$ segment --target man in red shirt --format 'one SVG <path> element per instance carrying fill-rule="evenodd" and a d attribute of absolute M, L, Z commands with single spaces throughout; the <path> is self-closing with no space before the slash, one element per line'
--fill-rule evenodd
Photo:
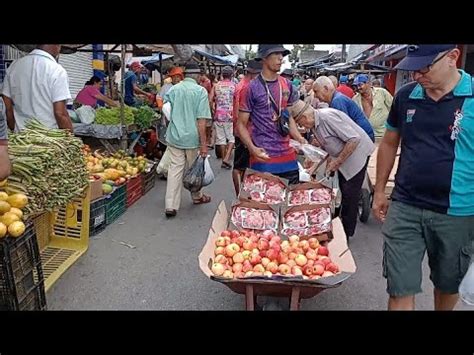
<path fill-rule="evenodd" d="M 346 75 L 342 75 L 339 79 L 339 85 L 338 85 L 336 90 L 347 96 L 352 99 L 352 98 L 355 94 L 352 88 L 348 86 L 347 87 L 348 78 Z"/>
<path fill-rule="evenodd" d="M 237 84 L 234 95 L 234 102 L 233 106 L 234 112 L 233 116 L 235 143 L 233 170 L 232 176 L 236 195 L 239 193 L 241 180 L 243 176 L 245 169 L 249 167 L 249 152 L 247 148 L 240 139 L 238 134 L 237 121 L 241 99 L 241 94 L 248 86 L 253 79 L 258 76 L 262 69 L 262 63 L 254 60 L 250 60 L 247 65 L 245 77 Z"/>

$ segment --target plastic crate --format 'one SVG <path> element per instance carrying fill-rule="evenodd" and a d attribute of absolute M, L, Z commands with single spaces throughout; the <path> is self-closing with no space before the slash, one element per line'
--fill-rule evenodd
<path fill-rule="evenodd" d="M 39 248 L 34 226 L 31 220 L 27 225 L 25 232 L 20 238 L 5 238 L 0 241 L 0 310 L 46 310 L 45 284 Z"/>
<path fill-rule="evenodd" d="M 53 235 L 53 230 L 51 222 L 51 213 L 45 212 L 33 218 L 32 218 L 37 238 L 39 249 L 40 251 L 44 250 L 49 243 L 52 233 Z"/>
<path fill-rule="evenodd" d="M 127 181 L 127 196 L 126 207 L 128 208 L 133 205 L 136 201 L 138 201 L 143 194 L 142 177 L 142 175 L 138 175 L 138 176 Z"/>
<path fill-rule="evenodd" d="M 127 193 L 127 187 L 125 183 L 124 185 L 117 187 L 106 199 L 105 205 L 106 209 L 106 225 L 113 223 L 117 219 L 124 213 L 126 209 Z"/>
<path fill-rule="evenodd" d="M 144 195 L 150 191 L 154 187 L 157 174 L 156 175 L 156 170 L 157 164 L 155 161 L 152 166 L 150 171 L 148 173 L 144 173 L 143 176 L 143 181 L 142 185 L 143 195 Z"/>
<path fill-rule="evenodd" d="M 89 236 L 95 236 L 106 228 L 106 198 L 102 197 L 93 201 L 91 204 L 90 209 L 89 232 Z"/>

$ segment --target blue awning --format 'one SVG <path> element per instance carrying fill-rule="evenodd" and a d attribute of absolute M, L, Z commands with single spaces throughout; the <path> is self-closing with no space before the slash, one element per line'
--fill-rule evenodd
<path fill-rule="evenodd" d="M 155 64 L 159 63 L 160 59 L 160 54 L 155 54 L 155 55 L 147 57 L 145 57 L 141 60 L 141 64 L 146 65 L 151 64 Z M 169 54 L 161 53 L 162 59 L 162 61 L 172 58 L 174 55 Z"/>
<path fill-rule="evenodd" d="M 199 50 L 195 49 L 195 53 L 196 53 L 205 57 L 211 61 L 212 61 L 219 64 L 235 66 L 237 63 L 239 58 L 238 55 L 231 55 L 223 56 L 215 55 Z"/>

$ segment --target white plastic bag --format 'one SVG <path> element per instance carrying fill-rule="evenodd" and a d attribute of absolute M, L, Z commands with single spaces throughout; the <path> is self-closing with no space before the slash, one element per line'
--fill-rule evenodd
<path fill-rule="evenodd" d="M 302 182 L 307 182 L 311 181 L 311 177 L 309 173 L 304 169 L 300 162 L 298 162 L 299 170 L 299 180 Z"/>
<path fill-rule="evenodd" d="M 462 301 L 466 304 L 472 306 L 474 306 L 474 263 L 471 263 L 471 264 L 461 283 L 459 287 L 459 294 Z"/>
<path fill-rule="evenodd" d="M 163 155 L 156 170 L 158 175 L 162 175 L 167 176 L 168 171 L 171 161 L 170 154 L 168 150 L 168 148 Z"/>
<path fill-rule="evenodd" d="M 305 157 L 318 164 L 320 163 L 327 157 L 328 153 L 321 149 L 317 147 L 310 144 L 302 144 L 295 140 L 291 139 L 290 140 L 290 146 L 298 150 L 300 150 L 304 153 Z"/>
<path fill-rule="evenodd" d="M 214 181 L 215 177 L 211 166 L 209 160 L 209 156 L 205 158 L 204 169 L 205 173 L 203 181 L 203 186 L 207 186 L 211 184 Z"/>
<path fill-rule="evenodd" d="M 92 107 L 87 105 L 84 105 L 76 109 L 76 113 L 81 122 L 85 124 L 92 124 L 95 120 L 96 115 L 96 111 Z"/>
<path fill-rule="evenodd" d="M 163 105 L 162 110 L 162 111 L 167 120 L 170 121 L 171 119 L 171 106 L 170 102 L 167 102 Z"/>

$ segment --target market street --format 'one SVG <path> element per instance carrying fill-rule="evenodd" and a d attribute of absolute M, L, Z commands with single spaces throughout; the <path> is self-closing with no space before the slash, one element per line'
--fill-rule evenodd
<path fill-rule="evenodd" d="M 75 263 L 47 293 L 48 310 L 245 310 L 244 296 L 235 293 L 222 284 L 210 280 L 200 271 L 197 258 L 207 237 L 209 227 L 220 200 L 225 200 L 228 206 L 234 197 L 231 182 L 230 172 L 220 168 L 215 159 L 211 159 L 216 179 L 207 191 L 211 193 L 213 200 L 209 205 L 193 206 L 188 193 L 183 193 L 182 207 L 175 219 L 167 220 L 163 212 L 166 181 L 157 180 L 154 190 L 143 197 L 114 223 L 97 236 L 91 238 L 88 252 Z M 302 310 L 385 310 L 387 299 L 385 289 L 386 283 L 381 274 L 382 242 L 379 225 L 372 216 L 366 225 L 359 223 L 357 233 L 350 245 L 358 271 L 338 288 L 326 290 L 312 299 L 302 300 Z M 425 257 L 423 287 L 424 293 L 417 296 L 416 309 L 429 310 L 433 308 L 432 286 Z M 470 309 L 459 302 L 456 309 Z M 119 242 L 125 242 L 137 248 L 131 248 Z"/>

